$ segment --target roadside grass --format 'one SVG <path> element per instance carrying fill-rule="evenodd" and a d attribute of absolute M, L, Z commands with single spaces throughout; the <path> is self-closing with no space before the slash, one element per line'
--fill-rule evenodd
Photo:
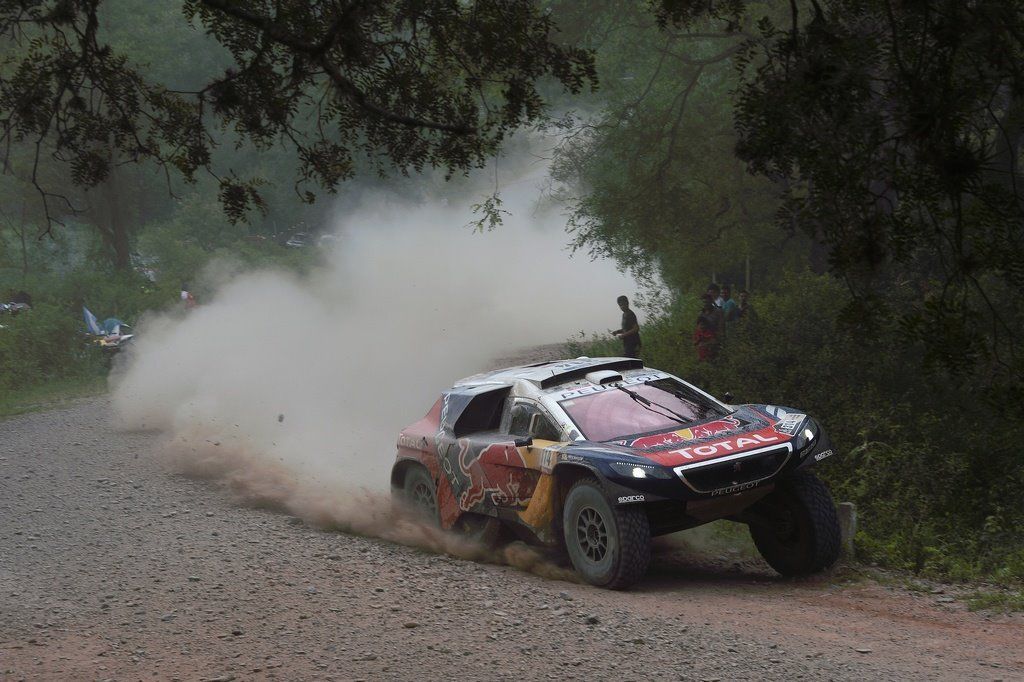
<path fill-rule="evenodd" d="M 966 596 L 968 607 L 971 611 L 991 611 L 1003 613 L 1018 612 L 1024 612 L 1024 590 L 989 589 L 977 591 Z"/>
<path fill-rule="evenodd" d="M 55 379 L 39 384 L 0 393 L 0 418 L 9 417 L 31 412 L 60 407 L 79 399 L 104 393 L 107 387 L 106 376 L 90 376 L 74 378 Z"/>

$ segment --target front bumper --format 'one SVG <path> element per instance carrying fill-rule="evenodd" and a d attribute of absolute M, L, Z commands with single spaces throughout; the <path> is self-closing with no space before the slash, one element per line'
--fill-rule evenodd
<path fill-rule="evenodd" d="M 683 502 L 718 498 L 740 494 L 769 485 L 795 471 L 810 467 L 836 453 L 826 432 L 819 427 L 815 436 L 811 441 L 790 441 L 782 444 L 728 455 L 705 461 L 683 464 L 672 468 L 656 467 L 660 471 L 670 475 L 636 477 L 622 474 L 611 467 L 612 461 L 601 460 L 592 462 L 594 471 L 600 478 L 612 502 L 619 504 L 645 503 L 671 500 Z"/>

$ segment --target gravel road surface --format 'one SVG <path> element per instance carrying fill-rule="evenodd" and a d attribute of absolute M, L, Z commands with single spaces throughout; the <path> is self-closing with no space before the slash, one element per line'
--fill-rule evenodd
<path fill-rule="evenodd" d="M 971 613 L 954 597 L 831 576 L 803 583 L 778 579 L 764 566 L 668 552 L 658 557 L 648 579 L 630 592 L 610 592 L 498 565 L 476 563 L 379 540 L 317 529 L 281 512 L 238 505 L 223 487 L 168 472 L 156 454 L 157 433 L 115 431 L 109 424 L 109 403 L 100 397 L 64 409 L 0 420 L 0 680 L 255 680 L 444 679 L 789 680 L 1024 679 L 1024 622 L 1020 617 Z"/>

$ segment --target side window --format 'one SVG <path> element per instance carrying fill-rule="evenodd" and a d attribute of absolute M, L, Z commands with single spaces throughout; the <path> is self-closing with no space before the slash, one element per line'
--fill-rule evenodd
<path fill-rule="evenodd" d="M 509 434 L 514 436 L 525 437 L 529 435 L 529 426 L 532 415 L 538 412 L 537 408 L 533 404 L 524 402 L 515 402 L 512 407 Z"/>
<path fill-rule="evenodd" d="M 563 438 L 558 428 L 552 423 L 550 419 L 536 404 L 523 401 L 517 401 L 512 405 L 508 433 L 517 437 L 532 437 L 547 440 L 559 441 Z M 534 428 L 531 432 L 531 423 Z"/>

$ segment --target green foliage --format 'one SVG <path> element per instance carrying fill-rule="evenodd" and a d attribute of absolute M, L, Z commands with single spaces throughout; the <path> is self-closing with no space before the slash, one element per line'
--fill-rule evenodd
<path fill-rule="evenodd" d="M 1024 355 L 1020 351 L 1024 318 L 1021 302 L 1024 291 L 1024 176 L 1021 172 L 1024 114 L 1024 6 L 1012 0 L 971 3 L 953 0 L 894 3 L 883 0 L 840 0 L 827 3 L 792 3 L 785 17 L 760 16 L 755 33 L 746 38 L 737 63 L 743 78 L 736 94 L 737 155 L 755 172 L 784 184 L 781 226 L 800 230 L 826 247 L 830 270 L 845 281 L 852 293 L 850 312 L 902 321 L 903 340 L 922 346 L 922 369 L 957 376 L 965 385 L 983 388 L 1024 409 Z M 662 19 L 669 25 L 707 19 L 701 3 L 690 0 L 661 0 Z M 709 5 L 720 25 L 753 20 L 761 9 L 738 1 Z M 912 309 L 893 305 L 887 290 L 907 280 L 916 284 Z"/>
<path fill-rule="evenodd" d="M 0 391 L 12 391 L 57 378 L 95 376 L 101 372 L 105 361 L 98 353 L 86 348 L 79 318 L 70 316 L 66 310 L 54 304 L 38 304 L 30 311 L 14 316 L 0 316 L 0 369 Z"/>

